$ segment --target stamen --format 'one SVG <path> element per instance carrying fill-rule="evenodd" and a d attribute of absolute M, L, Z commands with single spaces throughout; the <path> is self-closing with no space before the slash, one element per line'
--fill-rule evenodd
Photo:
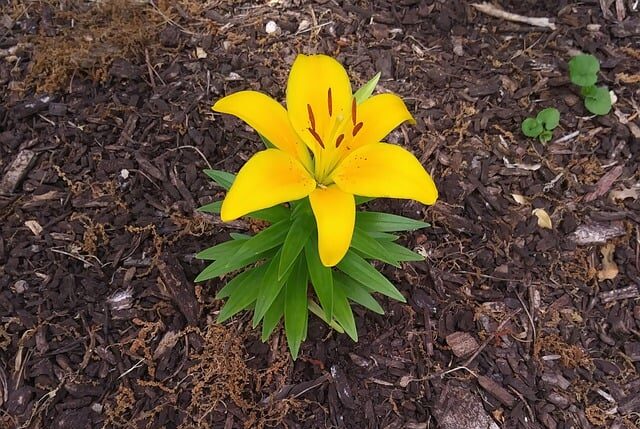
<path fill-rule="evenodd" d="M 355 98 L 352 101 L 352 122 L 355 128 L 356 125 L 356 122 L 357 106 Z"/>
<path fill-rule="evenodd" d="M 355 137 L 360 130 L 361 130 L 363 126 L 363 122 L 358 122 L 353 129 L 352 134 L 353 137 Z"/>
<path fill-rule="evenodd" d="M 307 106 L 308 114 L 309 118 L 311 127 L 315 132 L 315 118 L 311 107 L 308 103 Z"/>
<path fill-rule="evenodd" d="M 328 88 L 328 109 L 329 115 L 331 118 L 332 114 L 332 93 L 331 88 Z"/>
<path fill-rule="evenodd" d="M 325 147 L 320 136 L 318 134 L 313 128 L 308 128 L 309 131 L 317 142 L 321 145 L 320 146 L 324 149 Z"/>
<path fill-rule="evenodd" d="M 338 148 L 344 139 L 344 134 L 340 134 L 337 138 L 335 147 Z"/>

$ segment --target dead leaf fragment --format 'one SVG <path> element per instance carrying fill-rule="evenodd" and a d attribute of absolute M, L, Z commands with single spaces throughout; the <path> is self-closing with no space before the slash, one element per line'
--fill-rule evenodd
<path fill-rule="evenodd" d="M 615 250 L 615 246 L 610 243 L 601 248 L 601 253 L 603 257 L 602 265 L 602 269 L 598 271 L 597 275 L 600 281 L 605 280 L 612 280 L 618 275 L 619 271 L 617 266 L 613 259 L 613 255 Z"/>
<path fill-rule="evenodd" d="M 534 209 L 531 214 L 535 215 L 538 219 L 538 226 L 542 228 L 549 229 L 553 229 L 552 221 L 551 221 L 550 217 L 547 212 L 543 209 Z"/>
<path fill-rule="evenodd" d="M 521 205 L 525 205 L 527 202 L 525 197 L 519 194 L 512 193 L 511 195 L 512 197 L 516 202 L 517 203 Z"/>
<path fill-rule="evenodd" d="M 29 220 L 24 222 L 25 226 L 27 226 L 35 236 L 39 236 L 43 230 L 43 227 L 35 220 Z"/>
<path fill-rule="evenodd" d="M 541 168 L 541 164 L 536 163 L 536 164 L 515 163 L 511 163 L 506 157 L 503 157 L 503 160 L 504 164 L 507 168 L 520 169 L 526 170 L 529 171 L 535 171 Z"/>
<path fill-rule="evenodd" d="M 196 47 L 196 57 L 199 59 L 204 59 L 208 56 L 206 52 L 203 48 L 199 47 Z"/>
<path fill-rule="evenodd" d="M 637 184 L 629 188 L 624 187 L 620 190 L 614 190 L 610 192 L 611 199 L 615 202 L 624 200 L 630 198 L 634 200 L 638 199 L 640 195 L 640 184 Z"/>

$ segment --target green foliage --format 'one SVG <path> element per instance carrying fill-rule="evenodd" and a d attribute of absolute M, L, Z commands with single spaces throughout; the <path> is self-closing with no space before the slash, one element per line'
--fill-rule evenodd
<path fill-rule="evenodd" d="M 526 118 L 522 123 L 522 131 L 525 136 L 533 138 L 538 138 L 543 144 L 551 140 L 553 134 L 553 130 L 559 125 L 560 115 L 558 110 L 554 108 L 546 108 L 539 112 L 535 118 Z"/>
<path fill-rule="evenodd" d="M 593 90 L 588 92 L 590 94 L 584 97 L 584 103 L 587 110 L 596 115 L 605 115 L 609 113 L 612 107 L 611 97 L 609 91 L 607 87 L 598 87 Z"/>
<path fill-rule="evenodd" d="M 373 295 L 380 294 L 405 303 L 405 298 L 390 281 L 371 265 L 370 260 L 378 260 L 400 268 L 402 262 L 424 260 L 420 255 L 396 243 L 398 236 L 392 232 L 408 231 L 428 227 L 427 223 L 396 215 L 376 212 L 358 212 L 351 248 L 341 262 L 334 268 L 325 267 L 320 261 L 315 220 L 308 200 L 266 210 L 273 222 L 257 234 L 250 236 L 232 232 L 231 239 L 199 252 L 195 257 L 211 262 L 195 280 L 202 281 L 227 275 L 226 284 L 217 294 L 216 299 L 226 299 L 217 319 L 222 323 L 245 309 L 253 312 L 253 326 L 262 325 L 261 339 L 266 342 L 282 321 L 291 355 L 296 358 L 307 335 L 309 312 L 315 315 L 339 333 L 345 333 L 356 342 L 358 337 L 352 305 L 356 304 L 382 315 L 384 311 Z M 215 170 L 207 170 L 207 175 L 224 188 L 232 184 L 235 176 Z M 219 213 L 220 203 L 216 202 L 204 206 L 199 210 L 209 213 Z M 250 217 L 257 217 L 253 212 Z"/>
<path fill-rule="evenodd" d="M 600 69 L 600 64 L 598 60 L 595 56 L 588 54 L 580 54 L 571 58 L 568 64 L 569 68 L 569 73 L 571 82 L 580 87 L 585 87 L 594 85 L 597 81 L 597 75 Z"/>
<path fill-rule="evenodd" d="M 381 76 L 381 72 L 378 72 L 375 76 L 355 92 L 354 97 L 356 101 L 359 105 L 372 95 L 375 88 L 376 87 Z"/>
<path fill-rule="evenodd" d="M 569 73 L 571 82 L 580 87 L 582 97 L 583 95 L 585 108 L 590 112 L 596 115 L 607 115 L 611 110 L 612 104 L 609 90 L 606 86 L 596 87 L 600 65 L 599 61 L 595 56 L 586 54 L 581 54 L 573 57 L 569 62 Z"/>

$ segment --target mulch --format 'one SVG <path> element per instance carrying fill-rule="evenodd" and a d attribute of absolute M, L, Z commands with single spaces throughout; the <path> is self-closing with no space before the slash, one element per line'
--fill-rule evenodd
<path fill-rule="evenodd" d="M 485 16 L 463 0 L 340 1 L 96 2 L 3 0 L 0 11 L 0 426 L 8 428 L 423 428 L 640 428 L 640 74 L 640 16 L 633 1 L 500 1 L 506 11 L 555 20 L 555 31 Z M 424 261 L 382 269 L 408 299 L 406 305 L 381 298 L 385 316 L 355 308 L 359 343 L 333 332 L 313 317 L 299 360 L 291 361 L 281 330 L 263 345 L 245 313 L 220 326 L 214 320 L 222 303 L 212 298 L 224 282 L 192 283 L 203 265 L 193 254 L 228 238 L 231 231 L 254 232 L 261 226 L 242 221 L 227 225 L 194 209 L 224 195 L 200 171 L 206 167 L 235 171 L 262 145 L 256 134 L 234 118 L 212 114 L 209 106 L 222 95 L 251 87 L 283 100 L 288 70 L 297 52 L 323 52 L 339 58 L 358 86 L 381 70 L 380 90 L 401 94 L 418 123 L 395 130 L 387 140 L 408 146 L 432 173 L 442 196 L 433 208 L 406 201 L 375 200 L 368 206 L 429 221 L 433 227 L 402 237 L 403 243 L 425 255 Z M 567 60 L 578 51 L 593 53 L 602 61 L 600 78 L 618 97 L 611 114 L 595 118 L 584 109 L 577 89 L 568 81 Z M 520 121 L 545 107 L 557 107 L 562 118 L 551 142 L 543 145 L 520 134 Z M 532 210 L 541 209 L 551 217 L 552 229 L 542 228 Z M 265 31 L 270 20 L 278 26 L 273 34 Z"/>

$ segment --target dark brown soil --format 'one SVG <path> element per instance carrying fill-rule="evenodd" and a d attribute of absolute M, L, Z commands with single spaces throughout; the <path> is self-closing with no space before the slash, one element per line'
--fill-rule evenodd
<path fill-rule="evenodd" d="M 417 428 L 640 428 L 640 67 L 640 16 L 632 1 L 499 1 L 506 11 L 554 19 L 554 31 L 483 15 L 463 0 L 331 1 L 102 2 L 1 0 L 0 27 L 0 426 L 8 428 Z M 252 87 L 282 99 L 288 70 L 297 52 L 323 52 L 339 58 L 359 85 L 381 70 L 381 89 L 403 96 L 419 123 L 393 132 L 388 140 L 409 146 L 432 174 L 442 194 L 437 204 L 427 209 L 413 202 L 375 201 L 372 206 L 432 222 L 430 229 L 403 237 L 404 243 L 423 252 L 426 261 L 384 270 L 409 300 L 406 305 L 382 299 L 385 317 L 357 308 L 358 344 L 313 320 L 299 360 L 291 362 L 281 332 L 264 345 L 245 314 L 222 326 L 213 323 L 221 302 L 212 299 L 221 282 L 194 285 L 192 281 L 203 266 L 193 254 L 227 238 L 230 232 L 255 228 L 243 221 L 228 225 L 193 210 L 223 195 L 200 171 L 209 166 L 234 172 L 261 144 L 256 134 L 232 118 L 211 114 L 210 105 L 226 93 Z M 600 80 L 618 96 L 611 115 L 590 117 L 567 76 L 567 60 L 578 51 L 593 53 L 602 61 Z M 552 105 L 561 111 L 561 122 L 551 142 L 545 146 L 521 135 L 521 120 Z M 531 211 L 541 208 L 551 217 L 552 229 L 541 228 Z M 270 19 L 280 27 L 273 35 L 264 31 Z"/>

